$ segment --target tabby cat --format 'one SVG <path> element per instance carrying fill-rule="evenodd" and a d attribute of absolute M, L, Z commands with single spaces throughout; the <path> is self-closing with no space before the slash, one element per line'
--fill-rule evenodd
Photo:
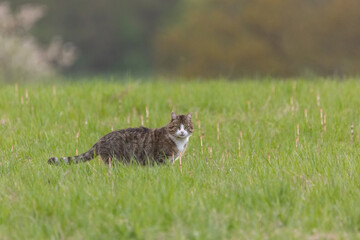
<path fill-rule="evenodd" d="M 57 165 L 61 162 L 69 164 L 88 161 L 99 155 L 105 163 L 109 163 L 114 159 L 128 163 L 133 159 L 141 164 L 152 163 L 156 162 L 161 164 L 165 161 L 171 162 L 185 152 L 188 141 L 193 132 L 192 113 L 185 115 L 176 115 L 173 111 L 171 114 L 171 121 L 165 126 L 161 128 L 151 129 L 143 127 L 123 129 L 114 131 L 100 138 L 96 144 L 88 151 L 80 155 L 72 157 L 63 157 L 61 158 L 53 157 L 48 160 L 48 163 Z"/>

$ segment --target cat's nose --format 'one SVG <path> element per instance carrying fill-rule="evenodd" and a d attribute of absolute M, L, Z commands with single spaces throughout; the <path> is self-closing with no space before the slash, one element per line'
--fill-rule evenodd
<path fill-rule="evenodd" d="M 180 131 L 180 134 L 183 135 L 184 135 L 185 132 L 184 131 Z"/>

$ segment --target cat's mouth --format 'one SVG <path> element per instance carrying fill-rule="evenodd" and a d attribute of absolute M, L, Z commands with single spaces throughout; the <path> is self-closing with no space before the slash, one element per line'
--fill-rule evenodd
<path fill-rule="evenodd" d="M 186 134 L 176 134 L 175 137 L 183 139 L 188 137 L 190 135 Z"/>

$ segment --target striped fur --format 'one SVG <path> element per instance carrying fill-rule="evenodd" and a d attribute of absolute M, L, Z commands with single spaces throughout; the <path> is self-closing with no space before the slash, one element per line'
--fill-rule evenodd
<path fill-rule="evenodd" d="M 59 158 L 53 157 L 48 160 L 48 164 L 52 164 L 67 163 L 65 164 L 78 163 L 88 161 L 99 155 L 104 162 L 107 163 L 113 159 L 127 163 L 131 162 L 132 159 L 141 164 L 145 164 L 152 162 L 162 163 L 169 160 L 173 156 L 177 157 L 185 152 L 187 142 L 193 131 L 192 114 L 190 113 L 186 115 L 177 115 L 173 112 L 171 115 L 171 121 L 165 126 L 161 128 L 151 129 L 143 127 L 135 128 L 122 129 L 114 131 L 102 137 L 98 141 L 89 151 L 77 156 Z"/>
<path fill-rule="evenodd" d="M 97 155 L 95 151 L 95 146 L 93 146 L 90 150 L 82 154 L 76 156 L 68 157 L 53 157 L 48 160 L 48 163 L 51 164 L 59 165 L 59 163 L 63 163 L 68 164 L 84 162 L 88 161 L 96 157 Z"/>

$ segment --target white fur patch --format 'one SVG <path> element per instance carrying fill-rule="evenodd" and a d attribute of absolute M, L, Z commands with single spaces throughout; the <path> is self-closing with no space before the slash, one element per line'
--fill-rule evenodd
<path fill-rule="evenodd" d="M 178 151 L 177 153 L 174 153 L 174 157 L 176 161 L 180 154 L 181 151 L 181 154 L 184 154 L 186 147 L 186 143 L 187 145 L 190 136 L 188 136 L 184 138 L 178 138 L 171 135 L 169 135 L 169 136 L 174 143 L 176 144 Z M 173 161 L 172 157 L 170 157 L 169 162 L 171 162 Z"/>

